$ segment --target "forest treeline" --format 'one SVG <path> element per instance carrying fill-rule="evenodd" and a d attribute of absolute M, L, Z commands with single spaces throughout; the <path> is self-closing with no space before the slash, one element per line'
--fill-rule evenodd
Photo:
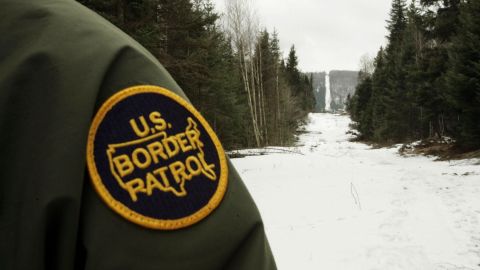
<path fill-rule="evenodd" d="M 413 1 L 408 5 L 405 0 L 393 0 L 387 27 L 389 31 L 386 47 L 380 49 L 374 61 L 373 69 L 368 68 L 368 63 L 360 73 L 360 80 L 355 93 L 348 103 L 348 109 L 363 139 L 378 142 L 392 143 L 447 136 L 453 138 L 461 148 L 467 150 L 480 148 L 480 0 L 429 0 Z"/>
<path fill-rule="evenodd" d="M 219 136 L 225 148 L 234 149 L 272 145 L 288 145 L 292 143 L 298 126 L 308 113 L 313 110 L 315 103 L 311 78 L 298 70 L 298 59 L 293 45 L 287 59 L 283 59 L 283 54 L 280 49 L 278 34 L 259 29 L 258 19 L 248 0 L 234 0 L 226 2 L 226 13 L 222 16 L 215 11 L 212 3 L 207 0 L 80 0 L 78 1 L 103 16 L 135 39 L 150 51 L 170 73 L 196 107 L 205 117 Z"/>

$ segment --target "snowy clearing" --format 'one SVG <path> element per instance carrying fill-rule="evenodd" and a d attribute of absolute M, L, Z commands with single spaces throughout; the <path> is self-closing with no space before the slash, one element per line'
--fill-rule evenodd
<path fill-rule="evenodd" d="M 298 147 L 284 148 L 291 152 L 278 151 L 267 155 L 232 159 L 258 206 L 262 215 L 271 246 L 280 270 L 301 269 L 357 270 L 366 269 L 384 270 L 397 269 L 441 270 L 480 269 L 480 171 L 479 160 L 470 160 L 446 162 L 436 162 L 430 157 L 402 157 L 397 154 L 397 148 L 375 149 L 360 143 L 349 142 L 346 133 L 350 121 L 348 117 L 329 114 L 311 114 L 306 134 L 301 135 Z"/>

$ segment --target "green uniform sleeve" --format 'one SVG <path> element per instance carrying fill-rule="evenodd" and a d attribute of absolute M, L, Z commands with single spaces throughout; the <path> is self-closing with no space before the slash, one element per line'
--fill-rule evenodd
<path fill-rule="evenodd" d="M 60 0 L 25 1 L 21 0 L 2 1 L 0 28 L 0 134 L 2 163 L 0 174 L 0 269 L 143 269 L 206 269 L 276 269 L 258 210 L 236 171 L 229 162 L 229 184 L 222 203 L 207 217 L 195 225 L 175 231 L 166 231 L 147 229 L 128 221 L 108 208 L 93 189 L 85 164 L 86 144 L 91 121 L 99 107 L 110 97 L 121 90 L 134 85 L 157 85 L 171 90 L 188 100 L 181 89 L 152 55 L 126 35 L 100 17 L 74 1 Z"/>

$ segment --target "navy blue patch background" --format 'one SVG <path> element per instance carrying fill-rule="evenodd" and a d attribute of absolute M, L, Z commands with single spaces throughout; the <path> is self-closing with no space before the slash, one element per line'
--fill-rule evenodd
<path fill-rule="evenodd" d="M 94 142 L 94 160 L 101 180 L 113 198 L 135 212 L 145 216 L 157 219 L 179 219 L 192 215 L 207 204 L 217 189 L 220 179 L 220 163 L 218 153 L 212 140 L 200 121 L 189 111 L 174 100 L 158 93 L 139 93 L 125 98 L 116 104 L 106 113 L 97 130 Z M 165 131 L 170 135 L 174 135 L 185 131 L 188 124 L 187 120 L 189 116 L 197 123 L 197 127 L 201 134 L 200 139 L 204 145 L 203 150 L 207 164 L 215 164 L 215 171 L 217 179 L 213 181 L 201 174 L 189 181 L 185 181 L 185 188 L 188 196 L 178 197 L 171 192 L 165 192 L 155 189 L 150 197 L 144 193 L 137 193 L 138 198 L 137 202 L 133 202 L 128 192 L 119 186 L 117 181 L 110 171 L 109 160 L 107 154 L 108 145 L 128 142 L 139 138 L 134 132 L 129 123 L 130 118 L 136 119 L 138 124 L 138 117 L 143 115 L 147 120 L 149 114 L 154 111 L 162 113 L 162 118 L 173 126 Z M 177 161 L 184 161 L 191 153 L 184 154 L 180 150 L 180 154 L 170 159 L 161 166 L 165 166 Z M 139 176 L 137 169 L 133 174 L 127 177 L 129 181 L 139 177 L 145 181 L 145 173 Z"/>

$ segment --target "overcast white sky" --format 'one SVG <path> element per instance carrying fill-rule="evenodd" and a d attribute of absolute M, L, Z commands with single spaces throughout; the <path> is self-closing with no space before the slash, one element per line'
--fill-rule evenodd
<path fill-rule="evenodd" d="M 282 50 L 287 54 L 291 45 L 295 44 L 299 60 L 299 67 L 303 72 L 316 71 L 321 71 L 337 69 L 344 70 L 358 70 L 360 57 L 366 53 L 375 56 L 380 46 L 384 45 L 387 33 L 385 26 L 391 4 L 390 0 L 252 0 L 259 16 L 261 24 L 271 32 L 276 28 L 279 35 Z M 224 0 L 212 0 L 219 11 L 223 12 Z"/>

